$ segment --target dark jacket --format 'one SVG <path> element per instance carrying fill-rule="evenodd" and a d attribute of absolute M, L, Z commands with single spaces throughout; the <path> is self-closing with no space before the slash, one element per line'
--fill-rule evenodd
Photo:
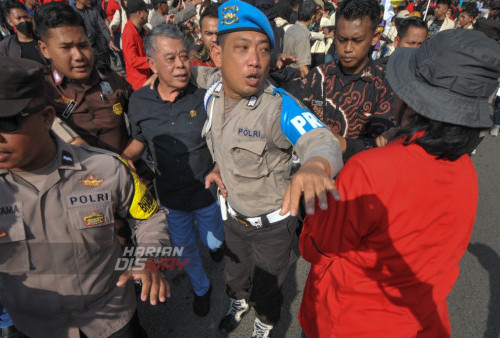
<path fill-rule="evenodd" d="M 17 35 L 11 35 L 0 42 L 0 56 L 8 56 L 14 58 L 21 58 L 21 46 L 17 37 Z M 41 59 L 45 61 L 44 65 L 48 65 L 49 63 L 48 62 L 42 54 L 38 45 L 36 45 L 36 49 L 40 54 Z"/>

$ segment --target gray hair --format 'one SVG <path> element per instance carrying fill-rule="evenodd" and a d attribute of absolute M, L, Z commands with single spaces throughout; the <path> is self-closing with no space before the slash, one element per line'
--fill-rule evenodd
<path fill-rule="evenodd" d="M 188 51 L 190 48 L 190 44 L 183 33 L 179 29 L 177 26 L 168 24 L 167 23 L 163 23 L 154 27 L 144 38 L 144 42 L 143 42 L 146 54 L 148 57 L 152 57 L 156 51 L 156 37 L 162 37 L 181 40 Z"/>

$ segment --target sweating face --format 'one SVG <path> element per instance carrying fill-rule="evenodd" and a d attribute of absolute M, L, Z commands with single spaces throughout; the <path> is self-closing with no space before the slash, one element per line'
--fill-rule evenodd
<path fill-rule="evenodd" d="M 233 99 L 242 99 L 257 94 L 263 87 L 269 72 L 271 53 L 270 42 L 268 36 L 261 32 L 255 31 L 239 31 L 225 34 L 223 42 L 220 47 L 219 45 L 212 46 L 212 57 L 217 66 L 221 68 L 224 85 L 225 95 Z"/>

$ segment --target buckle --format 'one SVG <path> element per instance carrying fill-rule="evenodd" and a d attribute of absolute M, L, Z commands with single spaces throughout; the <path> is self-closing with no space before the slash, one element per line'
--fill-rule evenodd
<path fill-rule="evenodd" d="M 252 226 L 247 220 L 236 215 L 237 216 L 233 216 L 233 218 L 239 222 L 241 224 L 245 226 Z"/>

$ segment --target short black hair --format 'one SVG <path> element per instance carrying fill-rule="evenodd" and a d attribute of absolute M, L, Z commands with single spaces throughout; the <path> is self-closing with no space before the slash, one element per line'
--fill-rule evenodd
<path fill-rule="evenodd" d="M 63 2 L 52 2 L 41 6 L 35 14 L 36 31 L 38 36 L 45 41 L 49 29 L 55 28 L 63 26 L 80 27 L 86 32 L 85 25 L 82 18 L 70 5 Z"/>
<path fill-rule="evenodd" d="M 199 23 L 201 28 L 203 20 L 203 19 L 207 17 L 212 18 L 218 19 L 218 9 L 219 5 L 215 4 L 211 4 L 204 10 L 200 17 Z"/>
<path fill-rule="evenodd" d="M 327 2 L 324 3 L 324 10 L 329 13 L 335 10 L 335 7 L 333 3 L 327 1 Z"/>
<path fill-rule="evenodd" d="M 300 2 L 298 10 L 298 16 L 297 20 L 300 21 L 308 21 L 315 15 L 317 11 L 317 7 L 316 3 L 312 0 L 304 0 Z"/>
<path fill-rule="evenodd" d="M 404 38 L 408 32 L 409 28 L 412 27 L 422 28 L 428 31 L 428 28 L 425 22 L 421 18 L 415 17 L 409 17 L 400 21 L 396 28 L 397 28 L 397 34 L 400 38 Z"/>
<path fill-rule="evenodd" d="M 441 4 L 447 5 L 450 9 L 452 4 L 451 1 L 452 0 L 437 0 L 436 3 L 436 5 Z"/>
<path fill-rule="evenodd" d="M 463 12 L 472 17 L 476 17 L 479 15 L 479 11 L 475 2 L 470 2 L 472 3 L 467 4 L 464 9 Z"/>
<path fill-rule="evenodd" d="M 342 16 L 344 19 L 352 21 L 358 19 L 363 19 L 364 17 L 368 17 L 372 23 L 371 27 L 373 32 L 376 32 L 377 27 L 381 20 L 381 10 L 379 5 L 376 0 L 343 0 L 339 5 L 336 11 L 335 15 L 337 26 L 339 21 Z"/>
<path fill-rule="evenodd" d="M 16 8 L 21 10 L 26 11 L 26 7 L 21 3 L 17 0 L 10 0 L 2 2 L 2 8 L 4 15 L 5 21 L 9 15 L 11 10 Z"/>
<path fill-rule="evenodd" d="M 396 137 L 404 137 L 403 145 L 418 144 L 428 153 L 435 156 L 439 159 L 446 159 L 452 161 L 459 159 L 462 155 L 469 154 L 476 148 L 480 140 L 480 134 L 481 128 L 474 128 L 436 121 L 428 118 L 417 113 L 410 117 L 410 122 L 406 127 L 402 128 Z M 424 135 L 413 140 L 414 135 L 421 131 L 425 131 Z"/>

